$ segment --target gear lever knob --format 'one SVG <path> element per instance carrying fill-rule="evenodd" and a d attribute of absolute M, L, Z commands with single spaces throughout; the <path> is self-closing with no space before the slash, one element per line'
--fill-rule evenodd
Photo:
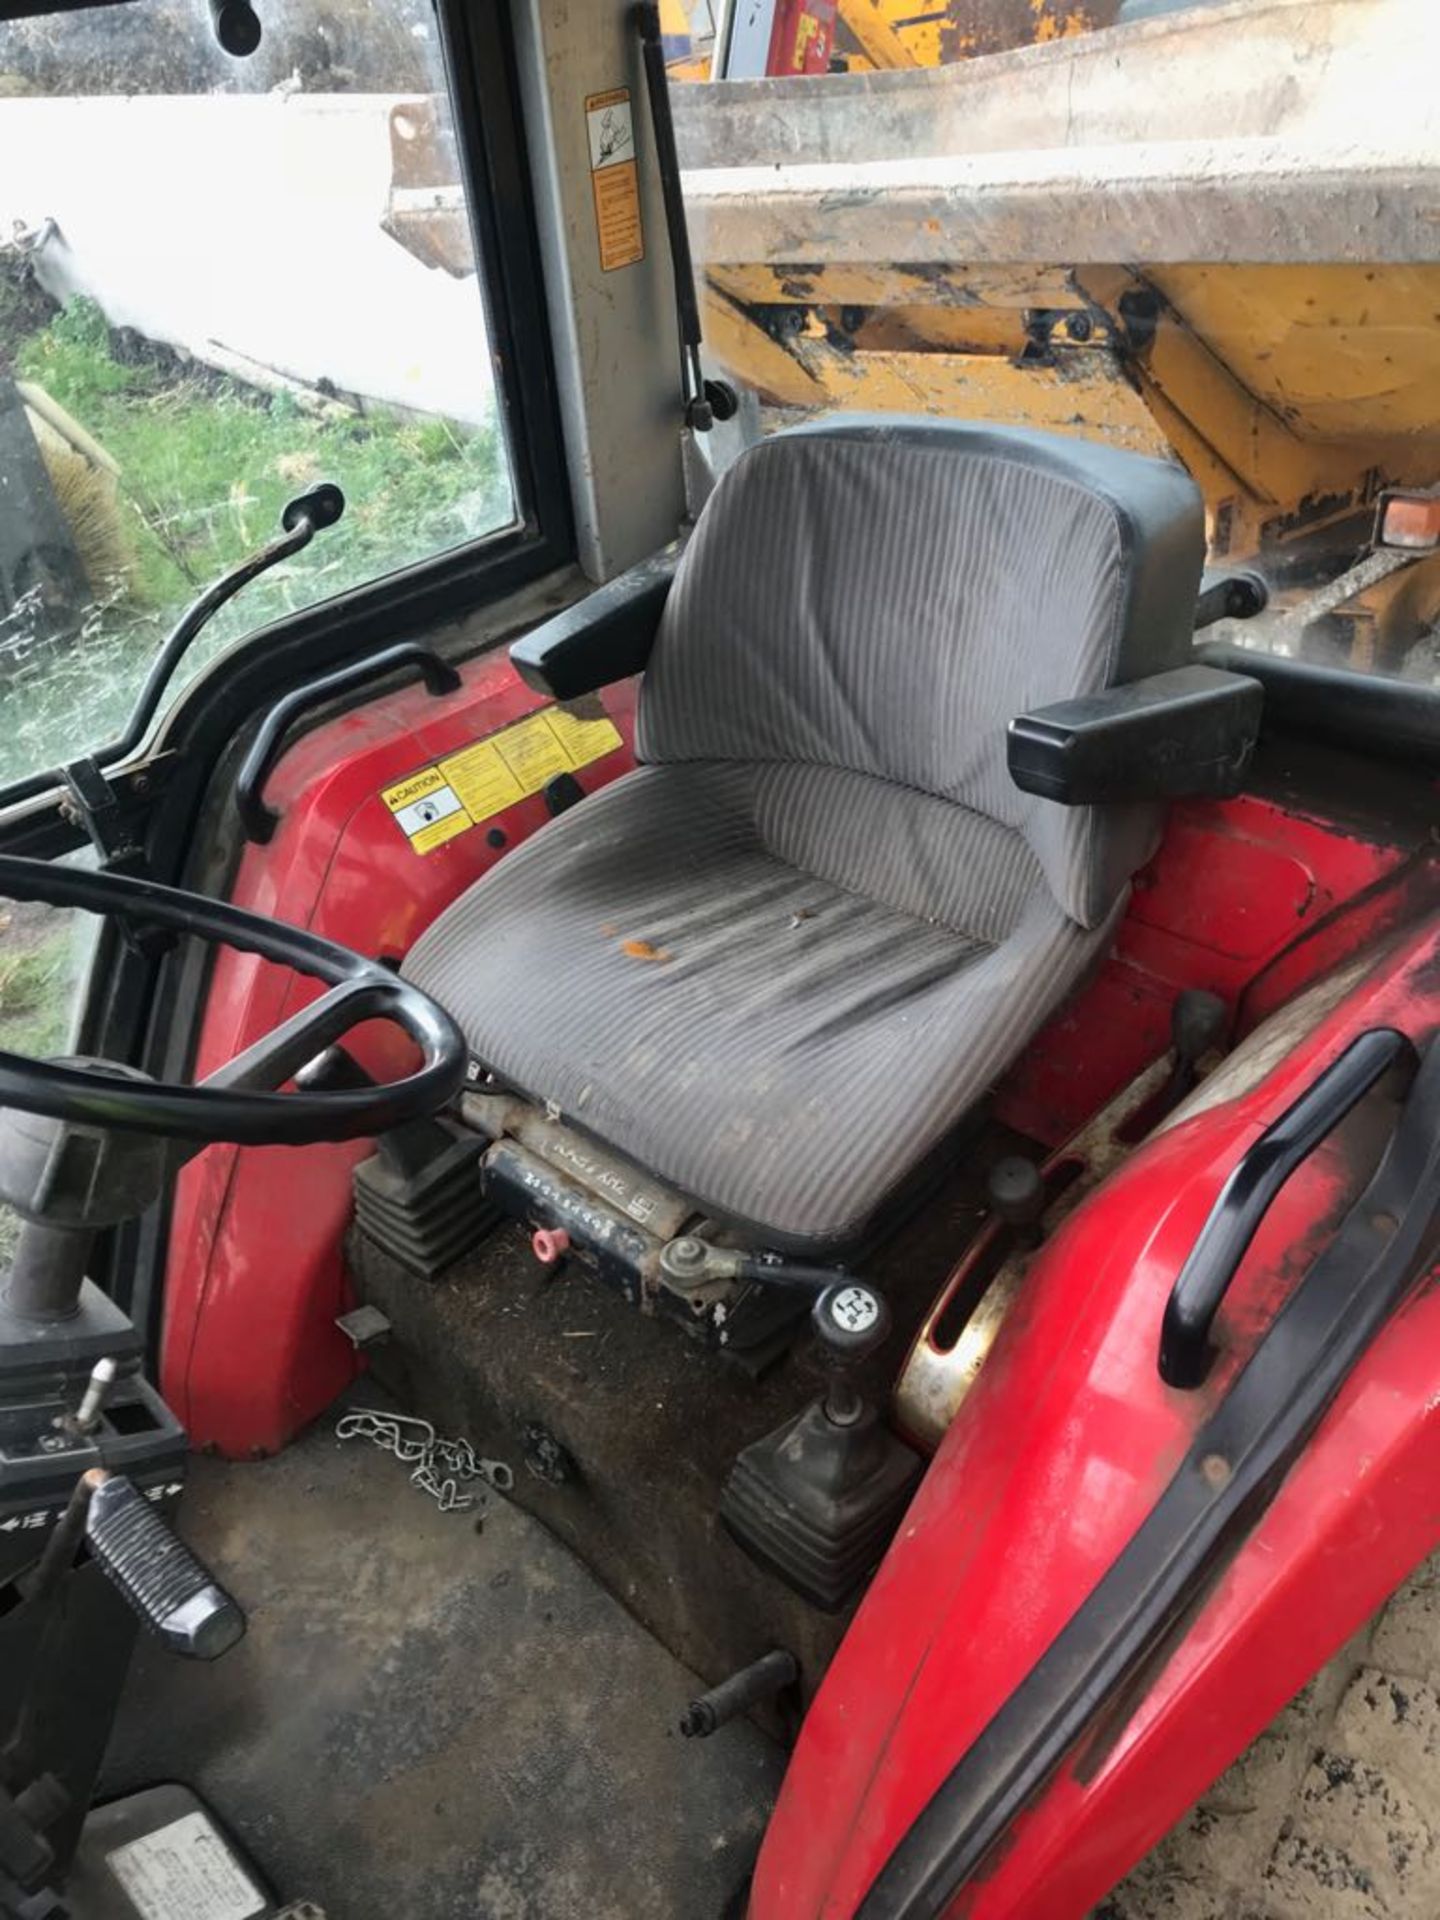
<path fill-rule="evenodd" d="M 862 1282 L 848 1280 L 828 1287 L 816 1300 L 812 1313 L 812 1320 L 818 1338 L 830 1359 L 849 1365 L 858 1363 L 883 1343 L 891 1328 L 891 1315 L 887 1302 L 874 1288 Z"/>
<path fill-rule="evenodd" d="M 829 1380 L 823 1404 L 826 1417 L 836 1426 L 853 1427 L 865 1417 L 868 1408 L 854 1376 L 860 1365 L 887 1338 L 892 1322 L 888 1304 L 877 1290 L 862 1282 L 848 1280 L 831 1285 L 818 1297 L 812 1310 L 812 1322 L 829 1370 Z"/>

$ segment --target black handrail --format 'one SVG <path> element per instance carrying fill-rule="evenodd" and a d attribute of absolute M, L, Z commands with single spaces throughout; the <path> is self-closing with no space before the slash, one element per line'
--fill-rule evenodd
<path fill-rule="evenodd" d="M 1214 1318 L 1263 1217 L 1284 1183 L 1392 1067 L 1415 1054 L 1408 1037 L 1389 1027 L 1364 1031 L 1249 1148 L 1227 1179 L 1171 1291 L 1164 1314 L 1159 1351 L 1159 1373 L 1168 1386 L 1193 1389 L 1205 1378 L 1212 1355 L 1210 1335 Z"/>
<path fill-rule="evenodd" d="M 1207 573 L 1202 579 L 1201 590 L 1197 599 L 1193 624 L 1197 631 L 1222 620 L 1245 620 L 1255 617 L 1265 610 L 1269 596 L 1267 584 L 1259 574 L 1244 572 L 1224 575 Z"/>
<path fill-rule="evenodd" d="M 1333 742 L 1352 753 L 1374 755 L 1387 760 L 1418 761 L 1431 770 L 1440 764 L 1440 687 L 1379 672 L 1369 672 L 1217 642 L 1205 642 L 1196 647 L 1195 662 L 1250 676 L 1265 688 L 1265 729 Z"/>
<path fill-rule="evenodd" d="M 422 677 L 429 692 L 437 696 L 458 690 L 462 682 L 458 671 L 432 650 L 416 642 L 401 642 L 294 688 L 270 709 L 250 747 L 237 779 L 234 799 L 246 839 L 256 843 L 268 843 L 279 821 L 279 814 L 263 802 L 263 784 L 290 725 L 303 712 L 371 679 L 396 670 L 412 668 Z"/>

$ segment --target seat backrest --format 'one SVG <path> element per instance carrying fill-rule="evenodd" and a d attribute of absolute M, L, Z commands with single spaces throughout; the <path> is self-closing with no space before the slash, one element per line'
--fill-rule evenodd
<path fill-rule="evenodd" d="M 724 475 L 702 512 L 673 584 L 642 693 L 638 751 L 645 761 L 706 760 L 834 765 L 937 796 L 1024 834 L 1061 908 L 1083 926 L 1097 925 L 1153 845 L 1157 814 L 1147 807 L 1066 808 L 1019 792 L 1006 773 L 1005 728 L 1017 713 L 1182 664 L 1188 659 L 1205 542 L 1199 490 L 1179 466 L 1071 438 L 902 416 L 847 415 L 794 428 L 751 447 Z"/>

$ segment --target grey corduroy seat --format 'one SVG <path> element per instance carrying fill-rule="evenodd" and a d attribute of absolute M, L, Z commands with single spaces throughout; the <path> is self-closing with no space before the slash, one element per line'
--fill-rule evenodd
<path fill-rule="evenodd" d="M 752 448 L 726 473 L 703 512 L 669 595 L 641 694 L 637 768 L 518 847 L 423 934 L 404 969 L 462 1022 L 477 1057 L 498 1076 L 769 1245 L 817 1251 L 847 1244 L 968 1112 L 1103 951 L 1160 824 L 1154 807 L 1066 808 L 1019 792 L 1006 775 L 1005 728 L 1015 714 L 1186 663 L 1203 551 L 1200 496 L 1178 467 L 1065 438 L 928 421 L 854 416 L 797 428 Z M 632 958 L 625 942 L 644 942 L 663 958 Z"/>

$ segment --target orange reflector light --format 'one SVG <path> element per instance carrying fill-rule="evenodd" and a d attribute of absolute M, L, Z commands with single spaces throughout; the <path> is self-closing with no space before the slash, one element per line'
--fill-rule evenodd
<path fill-rule="evenodd" d="M 1440 494 L 1411 494 L 1391 493 L 1382 500 L 1379 515 L 1377 544 L 1384 547 L 1414 550 L 1427 550 L 1440 547 Z"/>

